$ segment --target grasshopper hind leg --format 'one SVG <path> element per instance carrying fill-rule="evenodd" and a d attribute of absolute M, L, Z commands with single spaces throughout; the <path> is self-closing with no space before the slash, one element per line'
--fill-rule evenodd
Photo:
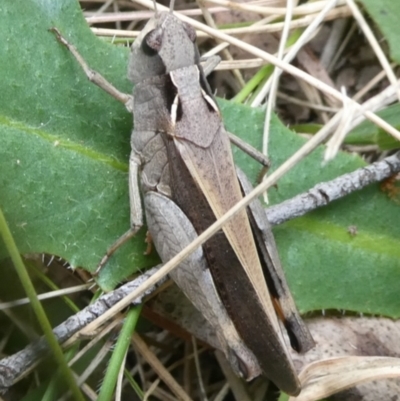
<path fill-rule="evenodd" d="M 254 354 L 247 347 L 237 332 L 235 327 L 220 299 L 214 284 L 202 247 L 200 247 L 179 264 L 177 268 L 170 273 L 171 277 L 196 308 L 208 321 L 213 328 L 221 348 L 236 374 L 247 380 L 249 380 L 261 374 L 260 367 Z M 189 219 L 174 201 L 166 196 L 156 192 L 149 191 L 144 197 L 146 216 L 149 229 L 155 246 L 161 258 L 165 263 L 187 246 L 198 236 L 195 229 Z"/>
<path fill-rule="evenodd" d="M 140 227 L 135 227 L 131 228 L 121 236 L 108 248 L 106 253 L 101 260 L 96 269 L 95 274 L 99 274 L 100 270 L 106 265 L 108 261 L 115 252 L 118 249 L 130 239 L 135 236 L 138 231 L 141 227 L 139 226 Z"/>
<path fill-rule="evenodd" d="M 143 225 L 143 210 L 140 197 L 138 177 L 138 172 L 140 164 L 140 160 L 132 150 L 129 161 L 129 191 L 130 213 L 130 229 L 115 241 L 108 249 L 106 253 L 98 265 L 95 273 L 98 274 L 116 250 L 118 249 L 130 239 L 135 236 Z"/>

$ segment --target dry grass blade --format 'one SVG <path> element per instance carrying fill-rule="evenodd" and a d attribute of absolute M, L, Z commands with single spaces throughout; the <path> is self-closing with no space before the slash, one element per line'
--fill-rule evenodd
<path fill-rule="evenodd" d="M 334 158 L 338 152 L 344 140 L 346 135 L 349 131 L 353 117 L 354 113 L 354 109 L 350 103 L 346 102 L 343 106 L 342 120 L 338 127 L 327 143 L 327 145 L 324 156 L 324 161 L 328 161 Z M 343 93 L 345 98 L 347 98 L 345 88 L 342 88 Z"/>
<path fill-rule="evenodd" d="M 69 362 L 70 367 L 91 349 L 103 338 L 119 325 L 121 325 L 123 320 L 123 316 L 120 316 L 104 327 L 96 336 L 74 355 L 74 356 Z M 68 341 L 63 345 L 67 347 L 69 343 L 73 343 L 70 338 L 70 341 Z"/>
<path fill-rule="evenodd" d="M 266 64 L 266 62 L 260 59 L 243 59 L 243 60 L 221 61 L 221 62 L 215 69 L 216 71 L 221 70 L 243 69 L 251 69 L 260 67 Z"/>
<path fill-rule="evenodd" d="M 257 34 L 262 33 L 273 33 L 275 32 L 280 33 L 284 27 L 284 22 L 276 22 L 264 25 L 256 24 L 247 27 L 231 28 L 226 28 L 219 30 L 229 35 Z M 111 37 L 136 38 L 140 33 L 140 31 L 126 30 L 117 29 L 99 28 L 92 27 L 92 32 L 98 36 Z M 351 15 L 350 9 L 346 6 L 341 6 L 332 10 L 324 16 L 324 21 L 335 20 L 339 18 L 345 18 Z M 298 19 L 291 21 L 290 28 L 292 30 L 309 26 L 318 16 L 320 14 L 311 14 Z M 203 38 L 213 36 L 213 35 L 200 30 L 197 34 L 198 38 Z M 182 15 L 194 15 L 187 13 L 182 13 Z"/>
<path fill-rule="evenodd" d="M 374 87 L 381 81 L 386 77 L 386 73 L 383 69 L 374 77 L 362 88 L 353 96 L 353 99 L 358 101 L 365 95 Z M 392 63 L 390 68 L 394 68 L 396 64 Z"/>
<path fill-rule="evenodd" d="M 260 33 L 271 33 L 275 32 L 279 33 L 283 30 L 285 22 L 277 22 L 264 25 L 255 25 L 247 27 L 221 29 L 221 32 L 230 35 L 255 34 Z M 325 15 L 324 20 L 325 21 L 335 20 L 339 18 L 345 18 L 352 14 L 350 10 L 347 6 L 341 6 L 335 8 Z M 310 14 L 298 19 L 292 20 L 290 23 L 290 30 L 307 27 L 318 17 L 319 13 Z"/>
<path fill-rule="evenodd" d="M 54 291 L 50 291 L 46 293 L 40 294 L 38 295 L 38 299 L 41 300 L 49 299 L 63 296 L 86 290 L 90 287 L 90 284 L 84 284 L 72 287 Z M 26 304 L 30 302 L 28 298 L 25 298 L 17 300 L 3 303 L 0 303 L 0 310 L 7 309 Z"/>
<path fill-rule="evenodd" d="M 141 21 L 150 19 L 154 15 L 153 11 L 133 11 L 129 12 L 107 13 L 100 14 L 96 13 L 84 12 L 86 20 L 89 25 L 103 23 L 108 23 L 130 21 Z M 202 11 L 199 9 L 189 9 L 185 10 L 179 10 L 182 14 L 190 16 L 198 16 L 202 15 Z M 213 14 L 226 10 L 222 7 L 212 7 L 207 10 L 212 14 Z"/>
<path fill-rule="evenodd" d="M 126 352 L 122 362 L 120 368 L 118 375 L 115 393 L 116 393 L 115 400 L 116 401 L 122 401 L 122 394 L 123 386 L 124 372 L 126 363 L 127 355 L 129 351 L 127 348 L 127 352 Z"/>
<path fill-rule="evenodd" d="M 289 96 L 282 92 L 278 92 L 277 96 L 282 99 L 290 103 L 296 104 L 300 106 L 305 107 L 311 108 L 317 110 L 329 112 L 333 113 L 337 113 L 339 110 L 338 108 L 334 108 L 314 103 L 301 99 L 296 98 L 292 96 Z"/>
<path fill-rule="evenodd" d="M 263 141 L 263 147 L 262 151 L 267 157 L 268 153 L 268 148 L 269 132 L 270 122 L 272 114 L 272 110 L 274 109 L 276 101 L 277 92 L 279 84 L 279 78 L 281 74 L 281 70 L 276 68 L 272 76 L 271 90 L 266 111 L 266 115 L 265 119 Z M 294 4 L 294 0 L 287 0 L 287 12 L 285 16 L 284 27 L 281 37 L 279 45 L 278 53 L 277 55 L 278 59 L 282 60 L 287 41 L 289 34 L 289 30 Z"/>
<path fill-rule="evenodd" d="M 337 358 L 328 359 L 310 364 L 299 375 L 303 388 L 301 394 L 297 397 L 291 397 L 289 401 L 315 401 L 327 397 L 340 391 L 368 381 L 389 378 L 400 377 L 400 358 L 378 357 L 341 357 Z"/>
<path fill-rule="evenodd" d="M 158 386 L 161 381 L 162 380 L 158 379 L 151 384 L 149 388 L 144 395 L 143 400 L 143 401 L 147 401 L 149 398 L 149 397 L 153 395 L 153 394 L 156 390 Z"/>
<path fill-rule="evenodd" d="M 273 109 L 275 108 L 277 94 L 281 72 L 278 68 L 275 68 L 272 78 L 271 85 L 271 89 L 268 100 L 265 117 L 263 136 L 262 151 L 265 156 L 268 156 L 268 150 L 270 127 Z M 278 53 L 277 57 L 281 60 L 283 59 L 284 52 L 289 34 L 289 28 L 292 16 L 294 5 L 294 1 L 290 0 L 287 0 L 287 12 L 285 16 L 284 25 L 279 45 Z M 268 200 L 267 191 L 265 191 L 264 196 L 264 200 L 268 205 Z"/>
<path fill-rule="evenodd" d="M 201 10 L 203 14 L 203 17 L 209 26 L 217 30 L 217 26 L 211 14 L 205 6 L 203 0 L 196 0 L 198 5 Z M 245 85 L 245 81 L 239 69 L 235 69 L 234 68 L 233 73 L 240 87 L 242 87 Z M 233 58 L 228 48 L 223 48 L 222 53 L 225 59 L 229 61 L 233 61 Z"/>
<path fill-rule="evenodd" d="M 398 88 L 400 87 L 400 79 L 395 86 L 391 85 L 375 96 L 370 98 L 366 102 L 362 104 L 362 108 L 369 109 L 367 110 L 375 111 L 379 110 L 388 105 L 392 103 L 396 100 Z M 365 116 L 357 112 L 353 118 L 351 124 L 350 129 L 352 129 L 365 120 Z"/>
<path fill-rule="evenodd" d="M 191 399 L 181 386 L 179 385 L 173 377 L 167 370 L 162 363 L 150 349 L 147 345 L 138 334 L 134 333 L 132 340 L 134 345 L 142 356 L 158 375 L 160 378 L 180 400 L 187 401 L 191 401 Z"/>
<path fill-rule="evenodd" d="M 243 381 L 238 378 L 234 373 L 231 368 L 224 356 L 220 351 L 216 351 L 215 354 L 218 362 L 233 394 L 236 401 L 251 401 L 251 398 L 247 392 L 245 387 Z"/>
<path fill-rule="evenodd" d="M 287 8 L 271 7 L 258 6 L 254 4 L 247 3 L 245 4 L 231 1 L 223 0 L 208 0 L 208 2 L 222 6 L 232 10 L 245 11 L 253 12 L 258 14 L 265 15 L 286 15 L 287 11 Z M 318 12 L 325 7 L 326 1 L 317 1 L 315 2 L 311 2 L 298 6 L 293 9 L 293 15 L 307 15 Z M 337 4 L 341 5 L 345 4 L 344 0 L 339 0 Z"/>
<path fill-rule="evenodd" d="M 331 9 L 335 7 L 337 3 L 337 0 L 329 0 L 319 14 L 305 30 L 300 37 L 285 56 L 282 61 L 285 63 L 290 63 L 305 44 L 310 39 Z M 266 83 L 254 100 L 251 107 L 256 107 L 260 105 L 264 100 L 270 89 L 272 85 L 272 77 Z M 280 69 L 275 75 L 279 76 L 283 73 Z"/>
<path fill-rule="evenodd" d="M 353 0 L 346 0 L 346 1 L 354 16 L 365 36 L 369 42 L 371 47 L 374 51 L 383 68 L 386 73 L 390 83 L 396 87 L 397 79 L 378 41 L 357 6 Z M 400 101 L 400 92 L 398 92 L 398 98 Z"/>
<path fill-rule="evenodd" d="M 102 346 L 100 350 L 96 352 L 95 356 L 91 361 L 84 371 L 79 377 L 77 381 L 79 385 L 81 385 L 86 382 L 86 381 L 91 374 L 97 369 L 100 364 L 108 355 L 114 344 L 112 340 L 107 340 Z"/>
<path fill-rule="evenodd" d="M 207 400 L 207 396 L 205 387 L 202 375 L 202 371 L 201 369 L 198 350 L 196 338 L 193 336 L 191 337 L 192 341 L 192 345 L 193 349 L 194 360 L 196 371 L 197 381 L 199 389 L 200 394 L 200 398 L 205 401 Z"/>

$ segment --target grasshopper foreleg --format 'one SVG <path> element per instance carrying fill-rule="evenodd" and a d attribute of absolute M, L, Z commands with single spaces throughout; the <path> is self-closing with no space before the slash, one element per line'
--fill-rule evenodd
<path fill-rule="evenodd" d="M 75 47 L 64 38 L 60 32 L 57 28 L 54 27 L 49 30 L 54 33 L 58 41 L 66 47 L 74 57 L 78 63 L 79 63 L 88 79 L 96 85 L 108 93 L 113 97 L 120 102 L 124 104 L 128 111 L 132 113 L 133 104 L 131 95 L 121 92 L 116 88 L 100 74 L 96 71 L 90 68 L 84 59 Z"/>

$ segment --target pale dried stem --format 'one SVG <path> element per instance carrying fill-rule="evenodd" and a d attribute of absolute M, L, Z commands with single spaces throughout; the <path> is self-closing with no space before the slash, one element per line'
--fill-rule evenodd
<path fill-rule="evenodd" d="M 342 91 L 344 95 L 344 99 L 346 99 L 343 105 L 342 121 L 340 123 L 338 127 L 331 137 L 327 143 L 327 145 L 324 156 L 324 160 L 327 161 L 331 160 L 335 157 L 339 150 L 346 136 L 349 131 L 350 126 L 353 119 L 354 112 L 354 108 L 352 104 L 347 100 L 346 91 L 343 86 Z"/>
<path fill-rule="evenodd" d="M 90 363 L 78 378 L 77 381 L 78 385 L 81 385 L 87 381 L 87 380 L 94 371 L 98 368 L 100 364 L 103 360 L 105 358 L 109 355 L 110 350 L 113 346 L 113 341 L 109 340 L 102 345 L 101 349 L 97 351 L 93 359 L 91 359 Z M 63 401 L 67 400 L 66 396 Z"/>
<path fill-rule="evenodd" d="M 373 78 L 358 92 L 353 96 L 353 100 L 359 101 L 362 97 L 366 94 L 376 85 L 383 79 L 386 77 L 386 72 L 383 70 L 380 72 Z M 393 63 L 392 62 L 391 66 L 393 69 L 396 65 L 397 64 Z"/>
<path fill-rule="evenodd" d="M 273 111 L 275 107 L 280 75 L 281 75 L 281 69 L 275 68 L 272 78 L 271 90 L 269 95 L 268 102 L 266 110 L 263 134 L 262 152 L 266 156 L 268 156 L 268 149 L 270 126 L 271 119 Z M 281 37 L 278 50 L 277 58 L 282 61 L 287 40 L 289 35 L 290 27 L 290 23 L 292 18 L 292 14 L 294 6 L 294 0 L 287 0 L 287 13 L 285 14 L 284 27 Z M 265 191 L 264 196 L 264 201 L 268 203 L 267 191 Z M 266 175 L 262 178 L 265 179 Z"/>
<path fill-rule="evenodd" d="M 277 22 L 264 25 L 254 24 L 248 27 L 236 28 L 231 28 L 221 29 L 224 33 L 232 35 L 250 34 L 255 33 L 271 32 L 276 32 L 280 33 L 284 26 L 284 22 Z M 352 15 L 350 9 L 346 6 L 341 6 L 333 9 L 325 15 L 324 21 L 335 20 L 339 18 L 345 18 Z M 307 27 L 312 23 L 315 18 L 318 18 L 319 14 L 313 13 L 297 19 L 291 21 L 290 26 L 291 30 Z"/>
<path fill-rule="evenodd" d="M 63 296 L 86 290 L 91 286 L 88 284 L 80 285 L 59 290 L 52 291 L 42 294 L 38 294 L 38 299 L 41 300 L 49 299 Z M 23 298 L 21 299 L 8 302 L 0 303 L 0 310 L 3 310 L 30 303 L 30 300 L 27 298 Z"/>
<path fill-rule="evenodd" d="M 225 382 L 225 383 L 216 396 L 215 395 L 214 401 L 221 401 L 225 400 L 228 393 L 230 389 L 230 386 L 228 382 Z"/>
<path fill-rule="evenodd" d="M 124 372 L 126 364 L 126 360 L 127 356 L 129 350 L 127 349 L 124 356 L 123 360 L 121 364 L 117 379 L 115 394 L 115 401 L 122 401 L 123 380 L 124 376 Z"/>
<path fill-rule="evenodd" d="M 81 349 L 74 356 L 69 362 L 69 366 L 71 366 L 77 361 L 98 343 L 102 339 L 119 325 L 121 325 L 123 321 L 124 316 L 119 316 L 113 320 L 108 324 L 90 341 Z M 67 340 L 62 346 L 67 347 L 72 344 L 71 340 Z"/>
<path fill-rule="evenodd" d="M 398 91 L 400 87 L 400 80 L 398 80 L 396 86 L 391 85 L 386 88 L 381 92 L 375 96 L 369 99 L 361 105 L 364 110 L 364 108 L 372 111 L 376 111 L 380 110 L 386 106 L 396 101 Z M 357 114 L 353 119 L 350 130 L 365 120 L 365 115 L 362 115 L 359 110 Z"/>
<path fill-rule="evenodd" d="M 243 380 L 237 377 L 237 376 L 232 370 L 228 362 L 224 356 L 218 349 L 215 353 L 216 358 L 223 373 L 225 377 L 236 400 L 245 401 L 251 401 L 251 398 L 247 392 Z"/>
<path fill-rule="evenodd" d="M 98 13 L 84 12 L 85 18 L 88 24 L 106 23 L 121 22 L 136 21 L 140 21 L 147 20 L 154 16 L 154 11 L 130 11 L 129 12 L 107 13 L 103 13 L 100 15 L 96 14 Z M 189 9 L 185 10 L 180 10 L 179 12 L 185 15 L 192 16 L 201 16 L 202 14 L 201 9 Z M 212 14 L 225 11 L 225 8 L 221 7 L 212 7 L 207 10 Z"/>
<path fill-rule="evenodd" d="M 210 3 L 216 4 L 227 8 L 233 10 L 252 12 L 263 15 L 286 15 L 287 11 L 287 6 L 286 8 L 257 6 L 253 4 L 249 3 L 240 3 L 231 1 L 223 0 L 206 0 Z M 324 8 L 327 1 L 317 1 L 315 2 L 310 2 L 293 8 L 292 15 L 308 15 L 314 13 L 320 12 Z M 338 5 L 345 5 L 345 0 L 338 0 Z"/>
<path fill-rule="evenodd" d="M 203 379 L 202 374 L 199 357 L 196 338 L 193 336 L 191 337 L 192 341 L 194 359 L 196 371 L 197 381 L 199 387 L 200 395 L 200 399 L 205 400 L 207 400 L 207 397 Z"/>
<path fill-rule="evenodd" d="M 81 390 L 83 391 L 90 401 L 97 401 L 98 397 L 98 394 L 90 387 L 85 383 L 81 385 Z M 77 381 L 78 379 L 78 377 L 75 373 L 74 376 Z M 56 400 L 59 401 L 61 400 Z"/>
<path fill-rule="evenodd" d="M 278 92 L 277 96 L 288 102 L 304 107 L 306 107 L 317 110 L 322 111 L 333 113 L 337 113 L 339 110 L 338 108 L 334 108 L 318 104 L 313 103 L 305 100 L 296 98 L 294 97 L 278 91 Z"/>
<path fill-rule="evenodd" d="M 335 7 L 337 0 L 329 0 L 319 14 L 305 30 L 295 44 L 291 48 L 285 56 L 283 60 L 285 63 L 289 63 L 295 58 L 297 54 L 304 45 L 308 41 L 315 31 L 323 21 L 325 17 L 331 9 Z M 272 84 L 271 77 L 263 87 L 258 94 L 252 103 L 252 107 L 256 107 L 260 105 L 264 100 L 270 89 Z M 283 74 L 280 69 L 278 75 Z"/>
<path fill-rule="evenodd" d="M 320 57 L 320 63 L 327 71 L 327 68 L 330 64 L 332 60 L 336 55 L 339 47 L 341 47 L 342 40 L 345 34 L 348 29 L 348 19 L 339 19 L 333 22 L 331 31 L 327 40 L 321 52 Z"/>
<path fill-rule="evenodd" d="M 179 399 L 185 401 L 191 401 L 191 399 L 188 395 L 178 383 L 172 376 L 164 366 L 164 365 L 158 358 L 150 349 L 140 336 L 135 332 L 132 337 L 132 341 L 135 347 L 146 361 L 152 368 L 157 374 L 160 378 Z"/>
<path fill-rule="evenodd" d="M 268 153 L 269 129 L 272 112 L 274 108 L 276 103 L 276 99 L 277 91 L 279 84 L 279 78 L 281 74 L 281 70 L 276 67 L 272 76 L 272 83 L 271 90 L 266 111 L 265 123 L 264 124 L 263 146 L 262 151 L 267 157 Z M 291 0 L 287 0 L 287 6 L 286 8 L 287 12 L 285 15 L 284 26 L 280 40 L 277 57 L 281 61 L 283 58 L 287 40 L 289 35 L 290 27 L 294 5 L 294 2 Z"/>
<path fill-rule="evenodd" d="M 147 401 L 151 395 L 152 396 L 154 394 L 161 381 L 160 379 L 156 379 L 150 386 L 144 395 L 143 400 L 143 401 Z"/>
<path fill-rule="evenodd" d="M 177 401 L 176 397 L 175 397 L 166 391 L 162 388 L 158 386 L 159 387 L 156 387 L 153 393 L 153 396 L 157 399 L 161 400 L 162 401 Z"/>
<path fill-rule="evenodd" d="M 234 68 L 243 69 L 250 69 L 260 67 L 267 64 L 264 60 L 256 58 L 257 59 L 244 59 L 229 61 L 221 61 L 221 63 L 214 69 L 217 70 L 229 70 Z M 204 54 L 212 54 L 212 53 L 216 54 L 213 50 L 211 53 L 211 51 Z"/>
<path fill-rule="evenodd" d="M 74 373 L 75 380 L 77 383 L 89 398 L 94 401 L 97 400 L 97 396 L 94 390 L 85 383 L 89 376 L 97 369 L 99 365 L 108 354 L 110 349 L 113 345 L 111 341 L 106 341 L 101 348 L 101 349 L 96 352 L 95 356 L 91 360 L 89 364 L 83 372 L 79 376 Z M 71 395 L 68 390 L 64 395 L 57 399 L 57 401 L 65 401 L 69 400 Z M 71 366 L 70 362 L 68 366 Z"/>
<path fill-rule="evenodd" d="M 254 24 L 248 27 L 220 29 L 220 31 L 230 35 L 256 34 L 270 32 L 268 33 L 281 32 L 285 23 L 281 22 L 278 22 L 273 24 L 263 25 Z M 109 37 L 135 38 L 139 35 L 141 31 L 133 31 L 112 29 L 100 28 L 95 28 L 91 28 L 92 32 L 98 36 Z M 324 21 L 334 20 L 338 18 L 344 18 L 351 15 L 350 9 L 346 6 L 342 6 L 335 9 L 328 13 L 325 18 Z M 316 14 L 312 14 L 292 21 L 289 28 L 292 30 L 309 26 L 317 16 Z M 208 34 L 202 30 L 196 34 L 200 38 L 215 36 L 212 34 Z"/>
<path fill-rule="evenodd" d="M 354 17 L 358 23 L 373 50 L 387 75 L 389 81 L 393 86 L 397 86 L 397 78 L 392 70 L 391 66 L 378 42 L 371 29 L 365 20 L 363 16 L 357 6 L 353 0 L 346 0 L 347 3 L 352 12 Z M 399 89 L 397 95 L 400 101 L 400 92 Z"/>
<path fill-rule="evenodd" d="M 118 13 L 120 12 L 118 2 L 114 0 L 112 4 L 113 5 L 113 9 L 114 13 Z M 122 29 L 121 21 L 116 21 L 115 24 L 117 29 Z"/>
<path fill-rule="evenodd" d="M 208 25 L 213 28 L 217 30 L 217 26 L 211 14 L 205 6 L 203 0 L 196 0 L 196 1 L 200 8 L 203 14 L 203 17 Z M 232 72 L 235 77 L 237 80 L 241 88 L 245 86 L 245 81 L 239 69 L 234 69 Z M 230 52 L 226 47 L 222 51 L 223 57 L 229 61 L 230 61 L 234 60 Z M 220 44 L 221 44 L 221 41 L 216 41 Z"/>
<path fill-rule="evenodd" d="M 104 11 L 110 7 L 110 5 L 115 1 L 113 0 L 108 0 L 97 10 L 96 10 L 95 14 L 99 15 L 103 13 L 103 11 Z"/>
<path fill-rule="evenodd" d="M 342 54 L 344 50 L 345 49 L 352 38 L 357 29 L 357 24 L 353 23 L 350 28 L 342 42 L 334 56 L 329 65 L 327 68 L 327 72 L 330 73 L 334 68 L 337 62 L 342 56 Z"/>
<path fill-rule="evenodd" d="M 314 104 L 322 106 L 323 104 L 322 95 L 316 88 L 301 80 L 297 79 L 296 80 L 300 88 L 303 92 L 308 101 Z M 319 115 L 324 124 L 325 123 L 330 119 L 325 111 L 319 111 Z"/>
<path fill-rule="evenodd" d="M 229 44 L 225 42 L 221 43 L 219 43 L 219 44 L 207 52 L 202 55 L 202 57 L 206 57 L 205 58 L 213 56 L 217 54 L 222 50 L 229 46 Z M 222 64 L 231 66 L 232 65 L 237 64 L 237 60 L 228 61 L 222 60 L 219 64 L 215 69 L 216 69 Z M 228 68 L 220 68 L 223 69 L 230 69 Z M 234 68 L 238 68 L 237 65 L 236 67 L 232 67 Z"/>

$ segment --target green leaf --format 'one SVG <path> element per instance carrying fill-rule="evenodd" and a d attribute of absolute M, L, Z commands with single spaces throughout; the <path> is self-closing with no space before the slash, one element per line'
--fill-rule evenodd
<path fill-rule="evenodd" d="M 391 57 L 395 62 L 400 62 L 400 50 L 399 46 L 400 36 L 400 28 L 399 24 L 400 12 L 400 2 L 391 0 L 359 0 L 365 7 L 368 13 L 378 26 L 382 32 L 389 45 Z"/>
<path fill-rule="evenodd" d="M 21 252 L 46 252 L 61 256 L 73 264 L 93 271 L 108 246 L 129 228 L 129 209 L 127 183 L 127 162 L 130 150 L 129 142 L 132 120 L 123 107 L 88 81 L 74 59 L 47 29 L 55 25 L 80 51 L 92 68 L 98 71 L 122 90 L 129 91 L 130 85 L 125 78 L 128 51 L 103 42 L 91 34 L 75 1 L 36 0 L 28 2 L 7 0 L 1 5 L 0 28 L 2 40 L 0 60 L 3 77 L 0 84 L 0 128 L 0 202 Z M 275 228 L 279 250 L 290 285 L 300 309 L 304 311 L 333 308 L 372 313 L 395 317 L 400 316 L 400 298 L 397 291 L 400 278 L 400 206 L 380 191 L 377 184 L 324 208 Z M 271 202 L 276 203 L 302 192 L 319 182 L 328 180 L 365 165 L 359 157 L 342 153 L 331 163 L 323 165 L 321 147 L 299 164 L 269 192 Z M 156 257 L 143 256 L 145 248 L 143 233 L 124 246 L 103 270 L 100 279 L 103 288 L 110 289 L 130 273 L 156 263 Z M 221 100 L 221 106 L 227 128 L 254 145 L 260 146 L 264 116 L 261 111 Z M 288 130 L 275 118 L 272 125 L 270 151 L 274 169 L 303 144 L 304 140 Z M 238 163 L 254 181 L 260 167 L 235 148 L 234 153 Z M 356 225 L 359 233 L 353 237 L 346 231 L 349 225 Z"/>
<path fill-rule="evenodd" d="M 400 142 L 392 136 L 368 120 L 365 120 L 351 131 L 345 138 L 344 143 L 352 145 L 378 145 L 381 150 L 387 150 L 398 149 L 400 146 Z M 400 103 L 395 103 L 376 113 L 380 117 L 389 124 L 398 129 L 400 128 Z M 320 124 L 306 123 L 304 124 L 297 124 L 290 127 L 297 133 L 303 133 L 316 134 L 322 127 Z"/>
<path fill-rule="evenodd" d="M 354 129 L 346 136 L 345 143 L 352 144 L 377 144 L 381 150 L 385 150 L 396 149 L 400 147 L 400 142 L 390 135 L 372 123 L 368 120 L 365 120 Z M 398 129 L 400 128 L 400 104 L 396 103 L 382 110 L 377 113 L 381 118 L 391 125 Z"/>
<path fill-rule="evenodd" d="M 0 115 L 0 171 L 1 189 L 0 201 L 22 253 L 45 252 L 66 258 L 73 266 L 82 266 L 93 271 L 108 247 L 129 228 L 129 204 L 126 196 L 130 133 L 133 119 L 121 105 L 87 80 L 80 67 L 65 48 L 56 41 L 55 36 L 47 30 L 55 25 L 76 46 L 91 66 L 103 74 L 121 90 L 131 91 L 131 86 L 126 77 L 126 61 L 129 50 L 104 43 L 92 35 L 83 18 L 77 1 L 9 1 L 2 3 L 0 27 L 3 41 L 0 51 L 1 71 L 5 72 L 1 84 Z M 109 289 L 133 271 L 151 266 L 158 260 L 155 255 L 145 257 L 144 228 L 136 240 L 116 254 L 105 270 L 101 278 L 103 286 Z"/>

